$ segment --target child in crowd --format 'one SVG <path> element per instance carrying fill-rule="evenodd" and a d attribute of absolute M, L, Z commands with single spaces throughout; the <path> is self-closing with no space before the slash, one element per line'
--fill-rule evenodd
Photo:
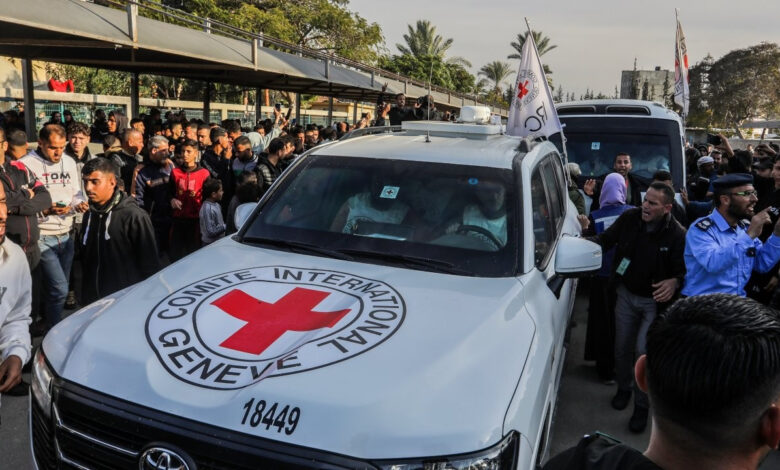
<path fill-rule="evenodd" d="M 204 246 L 209 244 L 217 240 L 225 235 L 226 227 L 222 216 L 220 202 L 223 196 L 223 190 L 221 181 L 216 178 L 208 178 L 203 185 L 202 193 L 203 197 L 203 203 L 199 211 L 201 239 Z"/>

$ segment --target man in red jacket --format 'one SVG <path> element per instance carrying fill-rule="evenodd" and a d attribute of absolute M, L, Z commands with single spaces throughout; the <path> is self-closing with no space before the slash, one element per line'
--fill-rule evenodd
<path fill-rule="evenodd" d="M 196 161 L 199 149 L 197 141 L 188 139 L 181 144 L 182 164 L 172 171 L 170 181 L 173 197 L 170 203 L 173 210 L 171 231 L 170 254 L 172 261 L 176 261 L 200 248 L 199 212 L 202 204 L 202 190 L 203 184 L 210 175 L 209 171 L 199 166 Z"/>

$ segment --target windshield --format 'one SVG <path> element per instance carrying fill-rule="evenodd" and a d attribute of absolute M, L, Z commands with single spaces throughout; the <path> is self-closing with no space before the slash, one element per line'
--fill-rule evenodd
<path fill-rule="evenodd" d="M 566 130 L 566 144 L 569 161 L 579 164 L 583 177 L 600 177 L 613 171 L 615 157 L 620 153 L 626 153 L 630 155 L 632 167 L 631 173 L 644 179 L 651 180 L 654 173 L 659 170 L 670 171 L 670 140 L 668 136 L 647 134 L 621 134 L 605 132 L 570 132 Z"/>
<path fill-rule="evenodd" d="M 501 277 L 514 275 L 519 262 L 516 193 L 511 170 L 447 164 L 380 159 L 309 155 L 290 170 L 263 205 L 261 212 L 249 223 L 241 241 L 311 254 L 474 276 Z"/>

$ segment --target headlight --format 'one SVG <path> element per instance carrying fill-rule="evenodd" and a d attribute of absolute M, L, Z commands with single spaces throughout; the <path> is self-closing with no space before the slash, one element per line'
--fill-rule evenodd
<path fill-rule="evenodd" d="M 32 373 L 31 387 L 33 397 L 41 408 L 47 418 L 51 416 L 51 384 L 53 376 L 49 368 L 46 363 L 45 356 L 40 348 L 34 358 Z"/>
<path fill-rule="evenodd" d="M 424 458 L 402 461 L 381 461 L 375 462 L 381 470 L 507 470 L 516 468 L 517 452 L 519 440 L 519 433 L 511 433 L 495 446 L 475 453 L 441 457 Z"/>

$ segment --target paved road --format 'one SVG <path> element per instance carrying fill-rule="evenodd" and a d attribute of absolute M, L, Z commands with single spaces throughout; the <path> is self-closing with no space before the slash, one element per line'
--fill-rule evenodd
<path fill-rule="evenodd" d="M 632 411 L 630 407 L 623 411 L 615 411 L 610 407 L 609 402 L 615 390 L 614 386 L 605 386 L 597 380 L 594 364 L 582 361 L 585 334 L 587 301 L 585 296 L 579 295 L 575 306 L 574 317 L 577 324 L 572 331 L 570 346 L 566 361 L 558 401 L 558 405 L 551 438 L 551 454 L 553 455 L 576 444 L 583 435 L 597 430 L 615 437 L 639 449 L 644 449 L 650 436 L 649 427 L 643 434 L 635 435 L 628 431 L 627 424 Z M 32 468 L 29 449 L 29 439 L 27 425 L 28 398 L 2 396 L 2 424 L 0 428 L 0 469 L 26 470 Z M 762 466 L 762 470 L 780 469 L 780 457 L 774 455 Z M 29 383 L 29 374 L 24 376 Z"/>

